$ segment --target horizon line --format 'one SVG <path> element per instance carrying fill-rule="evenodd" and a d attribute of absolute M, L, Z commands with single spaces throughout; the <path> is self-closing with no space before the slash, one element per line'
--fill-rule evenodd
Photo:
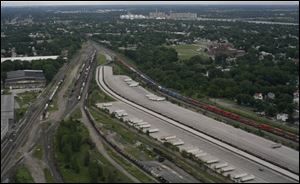
<path fill-rule="evenodd" d="M 1 7 L 28 7 L 51 6 L 150 6 L 155 5 L 159 6 L 164 5 L 183 6 L 190 5 L 209 6 L 217 6 L 221 5 L 230 6 L 267 6 L 299 6 L 299 4 L 295 3 L 297 4 L 221 4 L 223 3 L 217 4 L 196 4 L 198 3 L 192 4 L 191 3 L 185 4 L 167 4 L 169 3 L 163 4 L 157 4 L 153 3 L 155 4 L 129 4 L 131 5 L 123 4 L 67 4 L 60 5 L 58 4 L 54 5 L 56 4 L 51 5 L 51 4 L 46 5 L 40 4 L 42 5 L 7 5 L 1 4 Z"/>

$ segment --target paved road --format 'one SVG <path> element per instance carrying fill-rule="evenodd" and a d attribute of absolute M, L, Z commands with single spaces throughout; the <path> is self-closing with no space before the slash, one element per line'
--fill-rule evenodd
<path fill-rule="evenodd" d="M 290 180 L 283 176 L 265 167 L 264 168 L 265 171 L 256 175 L 260 176 L 263 181 L 267 180 L 272 181 L 276 181 L 277 183 L 279 178 L 279 180 L 282 179 L 283 181 L 287 181 L 291 182 L 294 180 Z M 241 169 L 242 168 L 244 167 L 247 168 L 253 168 L 249 170 L 251 171 L 256 170 L 255 168 L 257 168 L 257 172 L 259 167 L 263 167 L 258 164 L 254 163 L 251 161 L 245 159 L 245 158 L 238 156 L 236 156 L 234 157 L 235 154 L 233 153 L 228 154 L 230 155 L 235 159 L 240 160 L 241 158 L 241 162 L 238 163 L 242 165 Z M 216 147 L 217 146 L 213 144 L 210 146 L 212 146 Z M 233 163 L 237 163 L 238 162 L 233 160 Z M 123 87 L 123 91 L 125 91 L 128 89 L 124 90 L 124 88 Z M 199 132 L 196 132 L 194 133 L 199 134 Z M 114 79 L 115 81 L 118 79 Z M 237 152 L 241 152 L 239 151 L 237 150 Z M 221 149 L 219 148 L 218 148 L 219 150 Z M 101 74 L 100 77 L 101 79 Z M 167 121 L 169 121 L 168 119 Z M 227 144 L 226 146 L 228 146 Z M 220 158 L 222 158 L 221 156 Z M 109 77 L 109 74 L 108 75 Z M 105 76 L 106 78 L 106 75 Z M 296 177 L 297 179 L 297 176 Z"/>
<path fill-rule="evenodd" d="M 200 131 L 213 136 L 218 139 L 226 142 L 250 153 L 274 163 L 278 164 L 282 167 L 286 167 L 290 170 L 296 173 L 299 173 L 299 152 L 283 145 L 281 148 L 275 149 L 270 148 L 276 143 L 258 136 L 217 121 L 201 114 L 184 108 L 166 101 L 158 103 L 147 99 L 146 94 L 150 93 L 141 87 L 129 87 L 123 80 L 125 76 L 112 76 L 112 70 L 107 68 L 107 74 L 105 79 L 108 85 L 115 91 L 132 101 L 154 111 L 176 120 L 186 125 L 194 128 Z"/>

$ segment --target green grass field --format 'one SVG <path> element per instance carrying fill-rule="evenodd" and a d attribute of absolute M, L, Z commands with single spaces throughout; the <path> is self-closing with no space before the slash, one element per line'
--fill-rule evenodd
<path fill-rule="evenodd" d="M 20 107 L 20 108 L 29 106 L 37 97 L 39 94 L 39 93 L 31 91 L 26 91 L 28 92 L 21 93 L 16 96 L 16 99 Z"/>
<path fill-rule="evenodd" d="M 205 47 L 204 45 L 194 44 L 187 44 L 185 45 L 176 45 L 166 46 L 169 47 L 173 48 L 177 51 L 179 59 L 188 59 L 194 56 L 198 55 L 202 57 L 203 59 L 207 59 L 209 58 L 207 54 L 203 51 Z"/>
<path fill-rule="evenodd" d="M 79 119 L 83 116 L 82 115 L 81 111 L 79 107 L 77 107 L 71 114 L 71 118 L 75 119 Z"/>
<path fill-rule="evenodd" d="M 101 103 L 115 101 L 114 99 L 107 95 L 103 92 L 100 89 L 99 91 L 99 87 L 96 83 L 95 79 L 93 78 L 92 82 L 91 80 L 90 88 L 90 92 L 88 100 L 88 104 L 93 105 L 95 105 L 97 103 Z"/>
<path fill-rule="evenodd" d="M 16 102 L 18 103 L 19 107 L 20 108 L 16 109 L 16 119 L 17 123 L 20 119 L 22 119 L 26 112 L 30 104 L 34 102 L 34 101 L 37 97 L 39 94 L 38 92 L 28 91 L 27 92 L 19 93 L 15 98 Z"/>
<path fill-rule="evenodd" d="M 34 181 L 28 169 L 24 166 L 20 166 L 16 171 L 16 172 L 13 178 L 15 183 L 34 183 Z"/>
<path fill-rule="evenodd" d="M 39 143 L 35 148 L 33 154 L 34 157 L 40 160 L 42 159 L 43 155 L 43 148 Z"/>
<path fill-rule="evenodd" d="M 97 60 L 99 65 L 101 65 L 105 63 L 106 62 L 106 58 L 105 55 L 100 53 L 99 55 L 98 53 Z"/>

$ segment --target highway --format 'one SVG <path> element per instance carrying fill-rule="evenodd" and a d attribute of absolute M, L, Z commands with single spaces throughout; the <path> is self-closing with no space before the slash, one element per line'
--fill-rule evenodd
<path fill-rule="evenodd" d="M 232 155 L 236 155 L 238 159 L 242 159 L 241 165 L 242 163 L 246 169 L 251 167 L 258 168 L 263 167 L 265 171 L 259 174 L 262 178 L 262 180 L 270 182 L 274 182 L 279 181 L 277 179 L 282 177 L 285 181 L 290 182 L 294 182 L 299 180 L 299 176 L 286 170 L 252 155 L 236 148 L 232 146 L 220 141 L 189 127 L 185 125 L 175 121 L 167 117 L 152 111 L 124 98 L 108 87 L 104 82 L 107 78 L 111 77 L 109 73 L 104 75 L 105 79 L 103 78 L 102 73 L 105 67 L 102 67 L 97 69 L 98 75 L 98 84 L 102 90 L 103 90 L 111 96 L 135 108 L 143 111 L 149 114 L 173 125 L 197 136 L 200 137 L 208 142 L 213 143 L 213 145 L 217 146 L 221 149 L 226 149 L 227 152 L 230 151 Z M 111 81 L 116 81 L 119 80 L 115 78 Z M 123 88 L 123 92 L 128 90 Z M 284 175 L 288 177 L 284 177 Z M 111 85 L 111 83 L 108 84 Z M 117 92 L 120 93 L 120 91 Z"/>

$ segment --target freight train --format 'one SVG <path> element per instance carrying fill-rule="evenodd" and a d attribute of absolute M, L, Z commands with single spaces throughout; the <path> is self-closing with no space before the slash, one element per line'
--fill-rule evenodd
<path fill-rule="evenodd" d="M 157 90 L 158 90 L 167 95 L 173 97 L 182 101 L 189 104 L 199 107 L 203 109 L 214 113 L 222 116 L 239 122 L 248 125 L 274 134 L 294 141 L 299 143 L 299 136 L 293 133 L 288 132 L 279 128 L 273 127 L 269 125 L 265 124 L 258 123 L 252 120 L 242 117 L 239 115 L 231 112 L 225 111 L 215 106 L 209 105 L 191 98 L 189 97 L 184 96 L 172 90 L 166 88 L 159 85 L 149 77 L 144 74 L 126 63 L 121 59 L 117 57 L 116 56 L 115 60 L 138 75 L 146 84 L 152 87 Z"/>
<path fill-rule="evenodd" d="M 65 76 L 63 76 L 63 77 L 58 83 L 55 87 L 55 88 L 48 99 L 47 103 L 46 103 L 44 108 L 43 111 L 42 118 L 45 119 L 48 108 L 50 103 L 52 102 L 53 98 L 57 92 L 58 88 L 60 87 L 63 82 L 65 78 Z"/>

